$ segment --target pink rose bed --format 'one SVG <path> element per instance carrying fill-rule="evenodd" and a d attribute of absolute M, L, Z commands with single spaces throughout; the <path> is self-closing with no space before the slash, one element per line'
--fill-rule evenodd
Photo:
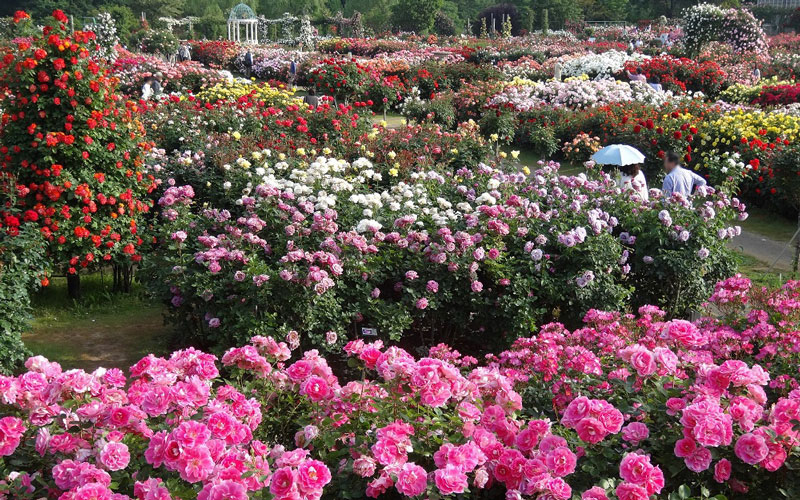
<path fill-rule="evenodd" d="M 189 347 L 166 358 L 149 355 L 133 366 L 128 377 L 119 369 L 68 370 L 39 356 L 28 359 L 25 374 L 0 377 L 0 473 L 0 498 L 80 500 L 168 499 L 231 500 L 269 497 L 282 500 L 313 500 L 345 495 L 431 497 L 487 494 L 513 499 L 641 500 L 677 492 L 768 496 L 779 487 L 791 492 L 786 463 L 797 458 L 800 411 L 797 365 L 800 282 L 790 282 L 777 291 L 755 290 L 747 279 L 738 276 L 718 284 L 711 301 L 716 314 L 696 321 L 667 320 L 664 311 L 646 305 L 637 315 L 590 310 L 582 327 L 571 331 L 556 322 L 542 326 L 534 336 L 518 340 L 510 349 L 479 361 L 442 344 L 430 349 L 427 357 L 417 358 L 399 347 L 353 339 L 344 348 L 351 374 L 347 379 L 337 377 L 325 358 L 313 349 L 297 357 L 286 343 L 258 335 L 248 345 L 228 350 L 221 359 Z"/>

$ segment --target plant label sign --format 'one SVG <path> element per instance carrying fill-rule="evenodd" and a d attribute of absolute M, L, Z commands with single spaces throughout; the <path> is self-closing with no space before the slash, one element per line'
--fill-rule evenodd
<path fill-rule="evenodd" d="M 361 330 L 362 336 L 371 337 L 377 337 L 378 333 L 378 329 L 376 328 L 366 327 L 362 327 Z"/>

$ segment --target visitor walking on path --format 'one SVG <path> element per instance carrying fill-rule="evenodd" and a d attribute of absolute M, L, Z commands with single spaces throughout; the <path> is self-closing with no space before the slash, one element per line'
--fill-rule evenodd
<path fill-rule="evenodd" d="M 252 52 L 248 49 L 244 57 L 244 61 L 245 77 L 249 79 L 251 77 L 253 62 L 253 57 Z"/>
<path fill-rule="evenodd" d="M 676 152 L 668 152 L 664 159 L 664 167 L 667 173 L 663 183 L 662 190 L 663 194 L 668 197 L 675 193 L 679 193 L 686 197 L 690 197 L 693 191 L 696 187 L 705 186 L 707 183 L 705 179 L 692 171 L 683 167 L 679 163 L 680 158 Z"/>

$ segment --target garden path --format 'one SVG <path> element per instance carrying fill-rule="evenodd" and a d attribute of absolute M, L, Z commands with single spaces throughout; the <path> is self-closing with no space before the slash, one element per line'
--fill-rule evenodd
<path fill-rule="evenodd" d="M 787 241 L 778 241 L 754 232 L 743 230 L 741 235 L 730 241 L 730 246 L 771 266 L 777 271 L 786 271 L 791 270 L 794 249 L 792 245 L 787 245 Z"/>

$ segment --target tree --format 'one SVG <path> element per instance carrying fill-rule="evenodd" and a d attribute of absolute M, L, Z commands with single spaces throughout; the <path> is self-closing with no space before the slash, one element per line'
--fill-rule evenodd
<path fill-rule="evenodd" d="M 64 12 L 57 10 L 41 30 L 33 30 L 31 20 L 23 12 L 16 16 L 19 40 L 0 62 L 0 83 L 13 98 L 2 103 L 3 113 L 0 127 L 0 167 L 16 186 L 16 209 L 23 213 L 24 220 L 37 224 L 53 268 L 66 271 L 72 297 L 79 296 L 79 270 L 113 263 L 117 286 L 128 288 L 133 265 L 141 259 L 140 248 L 144 242 L 139 233 L 142 218 L 151 206 L 145 195 L 155 187 L 153 178 L 142 171 L 143 153 L 147 147 L 141 125 L 134 120 L 134 111 L 117 93 L 117 83 L 100 60 L 94 58 L 95 42 L 93 33 L 78 31 L 71 35 Z"/>
<path fill-rule="evenodd" d="M 138 15 L 142 12 L 144 12 L 149 23 L 154 26 L 158 25 L 158 18 L 163 17 L 169 17 L 178 18 L 182 16 L 185 4 L 185 0 L 131 0 L 130 6 L 134 13 Z"/>
<path fill-rule="evenodd" d="M 396 27 L 404 31 L 413 31 L 417 33 L 423 33 L 428 32 L 432 29 L 436 12 L 442 7 L 443 0 L 402 0 L 393 7 L 392 14 L 392 20 Z"/>
<path fill-rule="evenodd" d="M 548 20 L 549 28 L 554 29 L 559 29 L 563 27 L 566 20 L 581 20 L 583 13 L 578 3 L 572 0 L 532 0 L 530 6 L 535 12 L 539 13 L 543 25 L 544 11 L 546 9 L 548 13 Z"/>
<path fill-rule="evenodd" d="M 362 13 L 364 24 L 375 32 L 380 32 L 389 28 L 392 17 L 392 10 L 393 0 L 349 0 L 343 12 L 346 17 L 350 17 L 357 11 Z"/>
<path fill-rule="evenodd" d="M 629 9 L 630 9 L 629 0 L 598 0 L 592 3 L 590 9 L 583 9 L 587 14 L 587 16 L 595 19 L 612 20 L 625 20 L 627 17 Z"/>
<path fill-rule="evenodd" d="M 136 16 L 130 8 L 124 5 L 119 5 L 111 4 L 104 7 L 104 11 L 109 13 L 115 21 L 119 37 L 122 40 L 126 40 L 132 31 L 134 31 L 138 26 L 138 20 Z"/>
<path fill-rule="evenodd" d="M 226 20 L 222 10 L 216 3 L 211 3 L 206 9 L 197 24 L 197 29 L 206 37 L 210 39 L 216 39 L 224 34 L 225 34 L 225 26 Z"/>
<path fill-rule="evenodd" d="M 519 14 L 517 8 L 513 4 L 507 3 L 503 3 L 488 7 L 479 13 L 477 20 L 473 27 L 473 32 L 478 33 L 483 23 L 482 19 L 485 19 L 486 24 L 490 31 L 494 30 L 501 33 L 503 24 L 506 19 L 511 19 L 512 31 L 512 35 L 518 35 L 522 27 Z"/>

